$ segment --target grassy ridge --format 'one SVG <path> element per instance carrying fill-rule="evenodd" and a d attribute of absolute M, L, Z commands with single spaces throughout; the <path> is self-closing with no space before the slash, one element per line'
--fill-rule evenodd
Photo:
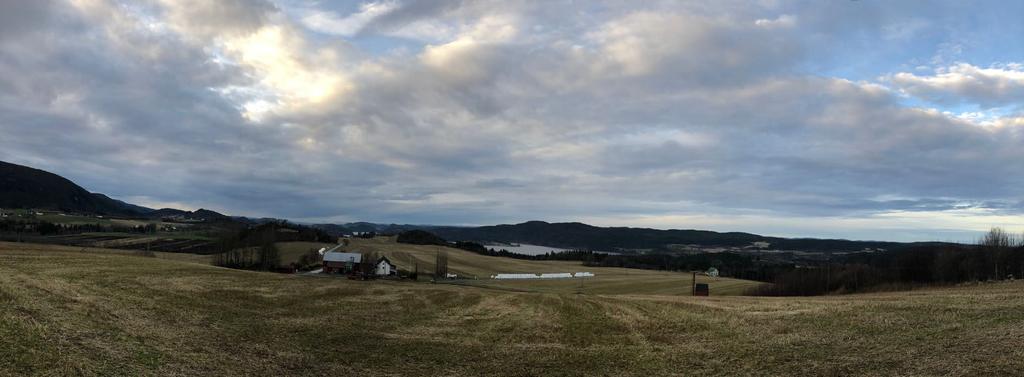
<path fill-rule="evenodd" d="M 405 375 L 695 375 L 709 373 L 736 375 L 1017 375 L 1024 365 L 1024 286 L 1022 282 L 898 293 L 815 298 L 683 297 L 647 295 L 586 295 L 508 292 L 470 287 L 380 281 L 368 282 L 238 271 L 173 260 L 109 253 L 73 252 L 14 244 L 0 244 L 0 375 Z"/>

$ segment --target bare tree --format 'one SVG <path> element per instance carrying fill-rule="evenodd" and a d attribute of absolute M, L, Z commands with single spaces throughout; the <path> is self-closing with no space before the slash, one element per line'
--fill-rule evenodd
<path fill-rule="evenodd" d="M 1008 270 L 1007 261 L 1011 249 L 1021 246 L 1022 239 L 998 227 L 994 227 L 987 233 L 982 238 L 979 243 L 983 251 L 991 255 L 992 271 L 996 280 L 1001 280 Z"/>
<path fill-rule="evenodd" d="M 378 258 L 376 252 L 363 252 L 361 258 L 360 271 L 364 278 L 373 276 L 375 275 L 376 263 Z"/>
<path fill-rule="evenodd" d="M 440 279 L 447 279 L 448 263 L 448 258 L 447 251 L 438 250 L 436 255 L 435 270 L 435 280 Z"/>
<path fill-rule="evenodd" d="M 994 227 L 989 232 L 984 235 L 979 243 L 983 247 L 993 249 L 1003 249 L 1017 246 L 1018 242 L 1017 237 L 998 227 Z"/>

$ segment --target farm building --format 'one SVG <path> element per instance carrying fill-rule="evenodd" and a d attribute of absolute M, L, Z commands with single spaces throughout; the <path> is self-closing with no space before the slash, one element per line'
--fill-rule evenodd
<path fill-rule="evenodd" d="M 712 267 L 707 270 L 706 275 L 710 277 L 717 277 L 719 276 L 719 272 L 717 268 L 713 267 Z"/>
<path fill-rule="evenodd" d="M 377 260 L 375 271 L 375 275 L 380 276 L 386 276 L 397 275 L 397 267 L 393 264 L 385 257 L 382 257 Z"/>
<path fill-rule="evenodd" d="M 350 253 L 330 251 L 326 251 L 323 255 L 323 273 L 350 273 L 355 271 L 359 271 L 362 261 L 362 255 L 358 253 Z"/>

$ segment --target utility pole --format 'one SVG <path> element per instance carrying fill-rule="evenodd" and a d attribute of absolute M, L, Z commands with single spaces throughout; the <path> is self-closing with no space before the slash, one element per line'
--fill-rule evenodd
<path fill-rule="evenodd" d="M 697 275 L 695 271 L 692 271 L 692 275 L 691 284 L 692 282 L 691 294 L 692 296 L 696 296 L 696 277 Z"/>

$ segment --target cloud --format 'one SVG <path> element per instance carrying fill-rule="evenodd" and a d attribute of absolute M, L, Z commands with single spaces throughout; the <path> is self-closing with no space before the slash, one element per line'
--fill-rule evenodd
<path fill-rule="evenodd" d="M 0 25 L 17 31 L 0 39 L 0 159 L 29 164 L 68 176 L 95 191 L 143 202 L 210 208 L 234 214 L 309 220 L 476 224 L 528 220 L 593 220 L 608 225 L 645 225 L 793 233 L 769 224 L 773 218 L 798 231 L 841 236 L 844 225 L 857 228 L 849 234 L 912 237 L 908 224 L 947 230 L 959 221 L 974 230 L 988 217 L 1007 225 L 1021 210 L 1024 129 L 1014 105 L 1017 66 L 955 66 L 932 75 L 904 74 L 904 60 L 861 75 L 890 78 L 877 82 L 842 77 L 832 55 L 857 56 L 843 44 L 896 39 L 908 44 L 935 31 L 916 22 L 915 12 L 860 2 L 800 7 L 787 3 L 541 3 L 413 1 L 370 3 L 347 13 L 310 3 L 227 2 L 159 1 L 128 4 L 96 0 L 80 0 L 65 4 L 1 4 L 0 14 L 18 13 L 33 21 L 33 28 Z M 962 110 L 908 105 L 904 93 L 939 103 L 985 103 L 1006 110 L 973 115 Z M 864 16 L 838 19 L 836 6 Z M 946 215 L 931 225 L 916 213 Z"/>
<path fill-rule="evenodd" d="M 45 23 L 50 19 L 54 6 L 53 1 L 47 0 L 41 0 L 39 1 L 17 2 L 5 2 L 3 5 L 4 12 L 0 13 L 0 41 L 13 39 L 16 37 L 21 37 L 26 33 L 32 33 L 37 25 Z"/>
<path fill-rule="evenodd" d="M 398 8 L 397 2 L 375 2 L 363 3 L 360 7 L 358 12 L 346 16 L 342 18 L 332 12 L 324 11 L 311 11 L 301 19 L 302 23 L 311 29 L 326 33 L 344 36 L 351 36 L 356 34 L 375 19 L 388 14 Z"/>
<path fill-rule="evenodd" d="M 158 0 L 161 6 L 163 21 L 171 25 L 175 30 L 201 38 L 213 38 L 227 34 L 232 36 L 245 35 L 255 31 L 267 23 L 271 15 L 276 14 L 276 7 L 268 1 L 262 0 L 224 0 L 211 2 L 202 0 Z"/>
<path fill-rule="evenodd" d="M 786 15 L 771 21 L 760 19 L 747 25 L 730 19 L 722 19 L 682 13 L 639 11 L 605 23 L 599 29 L 588 34 L 588 38 L 599 46 L 601 54 L 611 66 L 605 69 L 616 70 L 631 76 L 643 76 L 662 70 L 669 70 L 692 79 L 717 83 L 745 79 L 778 69 L 783 71 L 788 64 L 799 59 L 800 49 L 789 37 L 784 26 L 773 32 L 760 32 L 760 28 L 794 23 L 792 17 Z"/>
<path fill-rule="evenodd" d="M 989 108 L 1021 104 L 1024 100 L 1024 66 L 1016 63 L 982 68 L 966 63 L 961 63 L 937 70 L 933 75 L 922 76 L 906 72 L 901 72 L 891 76 L 890 81 L 904 92 L 923 99 L 942 104 L 975 104 L 984 108 Z"/>

